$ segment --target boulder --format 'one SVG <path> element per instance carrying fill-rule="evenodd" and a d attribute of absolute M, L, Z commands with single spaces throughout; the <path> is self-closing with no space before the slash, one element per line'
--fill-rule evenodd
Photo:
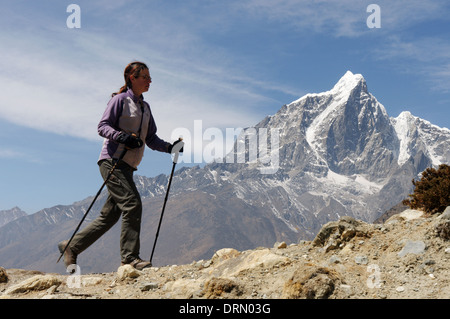
<path fill-rule="evenodd" d="M 404 247 L 402 249 L 398 254 L 399 257 L 402 257 L 406 255 L 411 253 L 414 254 L 421 254 L 425 251 L 426 247 L 426 244 L 422 241 L 417 241 L 407 240 Z"/>
<path fill-rule="evenodd" d="M 238 256 L 224 260 L 220 263 L 215 263 L 213 268 L 210 273 L 217 277 L 229 278 L 233 278 L 246 271 L 251 271 L 255 269 L 269 269 L 286 264 L 290 262 L 289 258 L 272 253 L 270 249 L 260 249 L 252 251 L 240 253 Z"/>
<path fill-rule="evenodd" d="M 48 289 L 53 286 L 59 286 L 62 282 L 57 276 L 51 275 L 37 275 L 12 286 L 6 290 L 4 294 L 26 293 L 30 291 L 39 291 Z"/>
<path fill-rule="evenodd" d="M 205 298 L 211 299 L 219 298 L 227 296 L 240 296 L 242 293 L 242 288 L 234 281 L 230 279 L 224 278 L 216 278 L 214 277 L 205 283 L 204 288 L 202 292 Z"/>
<path fill-rule="evenodd" d="M 122 266 L 120 266 L 117 271 L 117 275 L 116 276 L 117 280 L 122 281 L 127 279 L 131 279 L 139 277 L 141 274 L 141 272 L 132 266 L 128 264 Z"/>
<path fill-rule="evenodd" d="M 359 237 L 371 237 L 371 230 L 368 224 L 348 216 L 340 217 L 340 220 L 336 221 L 329 222 L 324 225 L 318 233 L 312 242 L 313 246 L 320 246 L 324 247 L 326 252 L 341 247 L 341 244 L 347 242 L 356 236 Z"/>
<path fill-rule="evenodd" d="M 211 260 L 213 263 L 217 263 L 216 264 L 228 259 L 233 258 L 239 255 L 240 253 L 236 249 L 230 248 L 224 248 L 217 251 L 216 251 Z"/>
<path fill-rule="evenodd" d="M 297 269 L 289 280 L 285 283 L 282 298 L 291 299 L 326 299 L 330 297 L 335 290 L 335 288 L 340 280 L 338 275 L 335 271 L 325 267 L 312 266 Z"/>
<path fill-rule="evenodd" d="M 446 219 L 441 219 L 439 223 L 436 224 L 434 229 L 437 236 L 445 240 L 449 240 L 450 238 L 450 220 Z"/>
<path fill-rule="evenodd" d="M 424 212 L 417 210 L 409 209 L 407 209 L 405 210 L 399 214 L 399 217 L 403 218 L 405 220 L 413 220 L 419 218 L 423 216 Z"/>

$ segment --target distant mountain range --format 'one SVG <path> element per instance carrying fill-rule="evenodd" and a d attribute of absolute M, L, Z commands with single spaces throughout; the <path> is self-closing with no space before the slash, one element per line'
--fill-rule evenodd
<path fill-rule="evenodd" d="M 1 210 L 0 213 L 0 227 L 1 227 L 12 221 L 24 216 L 27 216 L 27 214 L 19 208 L 17 207 L 15 207 L 9 210 Z"/>
<path fill-rule="evenodd" d="M 155 265 L 179 264 L 201 259 L 209 259 L 216 250 L 226 247 L 244 250 L 262 246 L 271 246 L 277 241 L 296 242 L 303 239 L 312 239 L 324 223 L 346 215 L 368 222 L 373 222 L 389 209 L 405 198 L 412 190 L 412 181 L 427 167 L 450 162 L 450 130 L 438 127 L 405 111 L 395 118 L 389 117 L 386 110 L 368 90 L 364 76 L 348 71 L 331 90 L 321 93 L 308 94 L 293 102 L 284 106 L 275 114 L 264 119 L 254 127 L 243 131 L 236 141 L 234 150 L 221 163 L 212 163 L 205 166 L 179 169 L 175 174 L 167 207 L 153 261 Z M 35 269 L 50 272 L 64 272 L 63 263 L 55 264 L 58 257 L 56 243 L 70 236 L 92 200 L 88 198 L 70 205 L 47 208 L 32 215 L 19 217 L 0 228 L 0 265 L 9 268 Z M 144 206 L 141 241 L 142 258 L 149 259 L 168 179 L 165 174 L 152 178 L 136 176 L 135 180 L 142 197 Z M 120 265 L 119 250 L 119 223 L 78 258 L 82 273 L 114 271 Z M 257 138 L 258 146 L 267 144 L 267 153 L 254 157 L 249 141 Z M 106 198 L 103 193 L 87 218 L 95 218 Z M 262 131 L 268 135 L 251 136 Z"/>

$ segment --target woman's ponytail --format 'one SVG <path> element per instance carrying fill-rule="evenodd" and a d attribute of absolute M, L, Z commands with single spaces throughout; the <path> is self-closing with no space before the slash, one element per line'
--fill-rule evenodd
<path fill-rule="evenodd" d="M 132 62 L 127 65 L 124 71 L 124 77 L 125 83 L 119 90 L 119 91 L 112 94 L 112 97 L 118 94 L 126 92 L 132 85 L 130 77 L 132 74 L 134 77 L 138 77 L 141 71 L 147 69 L 148 69 L 147 65 L 141 62 Z"/>

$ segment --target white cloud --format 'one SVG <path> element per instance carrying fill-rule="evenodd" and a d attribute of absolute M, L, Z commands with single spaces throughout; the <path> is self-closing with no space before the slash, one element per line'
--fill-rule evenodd
<path fill-rule="evenodd" d="M 130 19 L 123 19 L 111 30 L 98 31 L 95 26 L 87 27 L 83 23 L 81 29 L 76 32 L 50 24 L 44 32 L 33 32 L 28 24 L 22 31 L 19 27 L 14 32 L 1 35 L 0 40 L 9 49 L 0 62 L 0 84 L 14 99 L 0 101 L 0 116 L 11 122 L 41 130 L 89 139 L 97 139 L 96 126 L 111 92 L 116 90 L 123 84 L 122 75 L 124 66 L 132 60 L 142 60 L 149 64 L 154 82 L 145 98 L 151 103 L 161 135 L 168 136 L 172 127 L 190 127 L 195 119 L 202 119 L 207 127 L 239 127 L 253 125 L 264 117 L 257 111 L 258 103 L 280 105 L 281 101 L 275 101 L 262 92 L 277 91 L 297 97 L 303 93 L 260 79 L 248 74 L 246 61 L 238 61 L 225 50 L 205 44 L 195 30 L 205 23 L 214 23 L 215 19 L 199 22 L 191 29 L 183 28 L 185 22 L 195 22 L 195 11 L 190 7 L 181 8 L 188 12 L 181 21 L 176 20 L 176 15 L 161 15 L 151 10 L 133 11 L 134 19 L 130 18 L 131 11 L 113 8 L 105 1 L 92 7 L 108 11 L 112 19 L 117 19 L 119 12 Z M 141 39 L 138 46 L 132 37 L 114 37 L 115 32 L 128 29 L 130 34 L 138 30 Z M 143 11 L 147 14 L 153 25 L 159 25 L 159 30 L 145 29 Z M 222 25 L 226 24 L 227 10 L 217 12 L 212 10 L 214 16 L 219 17 Z M 89 11 L 89 5 L 82 5 L 82 15 Z M 139 4 L 141 9 L 145 9 L 144 4 Z M 229 5 L 228 10 L 236 10 Z M 94 12 L 93 18 L 99 15 Z"/>
<path fill-rule="evenodd" d="M 38 33 L 28 29 L 19 29 L 0 35 L 0 42 L 9 49 L 0 62 L 0 85 L 7 92 L 9 97 L 0 101 L 0 117 L 17 124 L 41 130 L 93 140 L 98 140 L 96 128 L 111 93 L 123 85 L 123 67 L 132 60 L 141 60 L 147 63 L 154 79 L 149 92 L 144 95 L 152 106 L 161 135 L 168 136 L 173 127 L 190 127 L 195 119 L 202 119 L 207 127 L 237 127 L 253 125 L 265 116 L 257 110 L 259 104 L 282 105 L 280 101 L 274 100 L 263 92 L 275 91 L 293 95 L 295 90 L 253 77 L 247 73 L 244 61 L 238 61 L 224 50 L 207 45 L 194 34 L 169 21 L 165 21 L 160 30 L 141 31 L 139 46 L 132 37 L 115 37 L 114 32 L 96 31 L 96 27 L 77 30 L 59 29 L 51 25 L 43 32 Z M 133 33 L 134 20 L 127 20 L 114 27 L 118 29 L 130 27 Z M 152 12 L 152 17 L 158 15 Z"/>
<path fill-rule="evenodd" d="M 49 25 L 47 29 L 34 32 L 31 26 L 18 25 L 16 29 L 0 35 L 1 44 L 7 49 L 0 60 L 0 87 L 9 94 L 0 101 L 0 117 L 17 124 L 46 131 L 94 140 L 98 139 L 96 127 L 111 93 L 123 85 L 122 71 L 125 65 L 132 60 L 141 60 L 148 63 L 154 81 L 145 97 L 151 104 L 161 136 L 168 138 L 175 127 L 192 127 L 195 120 L 202 119 L 205 127 L 243 127 L 254 125 L 266 115 L 260 108 L 270 104 L 276 107 L 290 101 L 277 101 L 270 97 L 273 91 L 297 98 L 305 93 L 270 80 L 261 68 L 245 57 L 237 57 L 227 48 L 208 44 L 201 34 L 207 27 L 219 32 L 232 27 L 237 19 L 268 20 L 294 27 L 296 31 L 333 34 L 337 36 L 356 37 L 368 31 L 365 22 L 368 14 L 365 9 L 372 1 L 355 2 L 350 0 L 332 1 L 256 0 L 241 2 L 212 2 L 205 6 L 180 4 L 177 11 L 167 15 L 148 8 L 148 4 L 134 2 L 135 10 L 123 7 L 124 0 L 113 5 L 105 1 L 81 5 L 83 17 L 82 29 L 76 31 Z M 416 0 L 383 1 L 377 1 L 382 10 L 382 30 L 406 27 L 442 14 L 443 1 L 428 3 Z M 381 59 L 397 59 L 407 56 L 419 61 L 428 43 L 392 41 L 378 53 Z M 106 29 L 84 17 L 91 14 L 90 19 L 105 19 L 105 14 L 100 9 L 106 10 L 109 18 L 118 23 L 108 24 L 112 29 Z M 433 48 L 444 42 L 444 48 L 436 51 L 433 61 L 448 58 L 446 41 L 434 40 Z M 445 78 L 449 72 L 440 70 L 437 75 Z M 160 9 L 169 12 L 173 7 L 168 6 Z M 133 37 L 134 31 L 140 35 L 138 41 Z"/>
<path fill-rule="evenodd" d="M 0 86 L 8 93 L 0 102 L 1 117 L 13 123 L 41 130 L 64 135 L 69 135 L 91 139 L 92 134 L 95 130 L 95 123 L 100 117 L 99 99 L 96 90 L 101 90 L 101 84 L 96 74 L 78 68 L 76 59 L 70 60 L 67 56 L 68 52 L 58 52 L 61 56 L 47 49 L 48 41 L 44 38 L 40 44 L 36 46 L 36 39 L 22 37 L 18 38 L 1 39 L 9 48 L 8 52 L 0 62 Z"/>
<path fill-rule="evenodd" d="M 379 0 L 375 1 L 371 0 L 356 1 L 352 0 L 318 0 L 314 1 L 306 0 L 283 0 L 279 1 L 265 0 L 251 0 L 240 2 L 240 6 L 256 19 L 269 19 L 269 21 L 276 21 L 293 27 L 299 32 L 306 34 L 311 32 L 331 34 L 336 36 L 355 37 L 366 35 L 371 31 L 366 26 L 366 21 L 370 14 L 366 10 L 369 4 L 376 3 L 381 9 L 381 29 L 377 30 L 379 35 L 384 35 L 388 32 L 395 32 L 403 30 L 423 21 L 445 18 L 448 11 L 448 2 L 444 0 L 429 1 L 415 0 Z"/>

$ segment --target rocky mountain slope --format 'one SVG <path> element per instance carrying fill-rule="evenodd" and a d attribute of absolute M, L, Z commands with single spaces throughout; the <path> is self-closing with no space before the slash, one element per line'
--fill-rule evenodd
<path fill-rule="evenodd" d="M 0 213 L 0 227 L 1 227 L 12 221 L 13 221 L 21 217 L 27 216 L 27 214 L 18 207 L 14 207 L 14 208 L 7 210 L 1 210 Z"/>
<path fill-rule="evenodd" d="M 203 167 L 182 168 L 176 172 L 172 184 L 171 192 L 153 261 L 156 266 L 189 263 L 193 260 L 210 258 L 215 251 L 228 246 L 242 252 L 260 246 L 269 246 L 278 241 L 295 244 L 302 240 L 312 240 L 325 223 L 346 215 L 369 223 L 374 221 L 386 211 L 404 199 L 412 190 L 412 181 L 427 167 L 441 163 L 450 163 L 450 130 L 437 127 L 405 111 L 395 118 L 389 117 L 384 106 L 370 93 L 363 75 L 347 72 L 330 91 L 308 94 L 284 106 L 275 114 L 264 119 L 254 127 L 244 130 L 237 140 L 234 149 L 220 162 L 211 163 Z M 48 272 L 64 272 L 63 267 L 55 262 L 58 257 L 56 243 L 70 236 L 93 198 L 88 198 L 72 205 L 51 207 L 8 223 L 0 228 L 0 263 L 3 267 L 33 269 Z M 143 212 L 141 242 L 142 258 L 148 259 L 154 239 L 169 176 L 160 175 L 153 178 L 136 176 L 135 180 L 143 199 Z M 114 271 L 119 263 L 118 248 L 120 222 L 115 227 L 81 255 L 79 260 L 83 272 L 103 272 Z M 258 148 L 264 140 L 268 147 L 254 160 L 248 139 L 254 139 L 258 133 Z M 86 221 L 96 217 L 105 198 L 104 193 L 95 204 Z M 266 129 L 267 135 L 260 139 L 259 132 Z"/>
<path fill-rule="evenodd" d="M 117 271 L 106 273 L 76 273 L 72 275 L 63 275 L 16 269 L 0 269 L 0 299 L 36 298 L 41 299 L 157 299 L 161 298 L 206 299 L 224 298 L 241 299 L 286 299 L 299 298 L 360 299 L 364 298 L 387 299 L 395 298 L 420 299 L 450 298 L 450 206 L 442 215 L 425 216 L 422 212 L 408 209 L 391 217 L 383 224 L 371 224 L 346 216 L 324 225 L 313 241 L 302 241 L 296 244 L 277 243 L 271 248 L 260 248 L 242 251 L 226 248 L 216 251 L 210 259 L 194 261 L 188 264 L 149 268 L 138 272 L 129 266 L 118 267 Z"/>

